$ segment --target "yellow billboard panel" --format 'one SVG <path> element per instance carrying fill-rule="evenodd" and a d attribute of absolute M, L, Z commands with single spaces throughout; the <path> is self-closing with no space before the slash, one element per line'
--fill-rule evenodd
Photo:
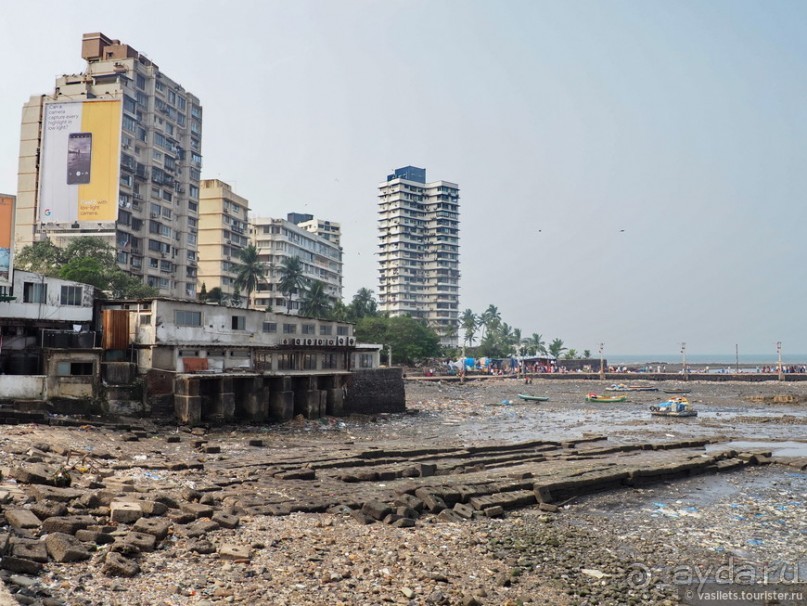
<path fill-rule="evenodd" d="M 44 223 L 63 223 L 79 221 L 113 221 L 117 220 L 119 179 L 121 128 L 121 102 L 117 99 L 45 103 L 44 109 L 42 143 L 40 158 L 39 207 L 40 221 Z"/>
<path fill-rule="evenodd" d="M 14 214 L 14 197 L 0 194 L 0 286 L 9 286 L 11 281 L 11 271 L 12 265 L 11 261 L 12 249 L 12 241 Z"/>

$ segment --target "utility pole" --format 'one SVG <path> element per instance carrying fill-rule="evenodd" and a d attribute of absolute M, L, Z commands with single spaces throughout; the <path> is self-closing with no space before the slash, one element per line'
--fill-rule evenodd
<path fill-rule="evenodd" d="M 686 343 L 682 341 L 681 345 L 682 361 L 682 369 L 684 376 L 684 380 L 688 381 L 688 376 L 686 360 Z"/>
<path fill-rule="evenodd" d="M 605 380 L 604 365 L 603 352 L 604 344 L 600 342 L 599 347 L 600 366 L 599 375 L 600 380 Z"/>
<path fill-rule="evenodd" d="M 388 344 L 388 367 L 392 368 L 392 349 L 391 344 Z"/>
<path fill-rule="evenodd" d="M 778 366 L 778 381 L 784 381 L 784 377 L 782 364 L 781 349 L 781 345 L 782 345 L 781 341 L 777 342 Z"/>

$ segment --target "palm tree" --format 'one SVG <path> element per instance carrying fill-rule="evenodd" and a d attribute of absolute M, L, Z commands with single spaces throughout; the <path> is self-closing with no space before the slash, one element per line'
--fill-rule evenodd
<path fill-rule="evenodd" d="M 299 257 L 288 257 L 283 260 L 280 269 L 280 280 L 278 284 L 279 289 L 287 300 L 287 312 L 290 313 L 291 297 L 295 293 L 303 290 L 307 281 L 302 264 Z"/>
<path fill-rule="evenodd" d="M 360 288 L 355 295 L 354 295 L 350 306 L 356 320 L 360 319 L 367 316 L 373 316 L 377 315 L 377 304 L 373 296 L 373 290 L 366 288 Z"/>
<path fill-rule="evenodd" d="M 508 323 L 504 322 L 499 327 L 499 334 L 502 345 L 507 350 L 508 354 L 512 353 L 513 347 L 515 341 L 515 337 L 514 332 L 512 328 Z"/>
<path fill-rule="evenodd" d="M 238 290 L 245 290 L 247 297 L 247 308 L 251 303 L 251 295 L 256 290 L 259 283 L 267 281 L 267 268 L 264 263 L 260 261 L 257 249 L 253 243 L 239 251 L 239 262 L 235 266 L 236 277 L 234 283 L 234 288 Z"/>
<path fill-rule="evenodd" d="M 533 333 L 529 340 L 529 344 L 535 355 L 547 353 L 546 345 L 543 340 L 543 336 L 537 333 Z"/>
<path fill-rule="evenodd" d="M 316 279 L 305 292 L 301 299 L 300 314 L 311 317 L 322 318 L 328 317 L 331 311 L 331 300 L 326 291 L 325 283 Z"/>
<path fill-rule="evenodd" d="M 523 355 L 523 351 L 524 339 L 522 339 L 522 330 L 516 327 L 513 331 L 513 340 L 514 348 L 516 355 Z"/>
<path fill-rule="evenodd" d="M 481 323 L 485 328 L 486 335 L 494 329 L 499 326 L 501 319 L 501 314 L 496 306 L 491 303 L 486 310 L 480 315 Z"/>
<path fill-rule="evenodd" d="M 548 349 L 550 354 L 557 359 L 559 358 L 561 353 L 567 349 L 563 344 L 562 340 L 556 337 L 550 344 Z"/>
<path fill-rule="evenodd" d="M 461 316 L 460 323 L 464 333 L 464 341 L 469 347 L 473 345 L 475 334 L 480 325 L 480 318 L 470 309 L 466 309 Z"/>

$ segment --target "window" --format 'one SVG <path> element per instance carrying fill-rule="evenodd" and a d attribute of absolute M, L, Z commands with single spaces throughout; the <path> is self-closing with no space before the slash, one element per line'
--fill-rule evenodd
<path fill-rule="evenodd" d="M 175 324 L 178 326 L 202 326 L 201 317 L 201 312 L 199 311 L 175 310 Z"/>
<path fill-rule="evenodd" d="M 302 334 L 307 335 L 312 335 L 316 334 L 316 326 L 313 324 L 303 324 L 302 327 Z"/>
<path fill-rule="evenodd" d="M 141 314 L 139 318 L 139 324 L 142 325 L 150 325 L 151 323 L 151 314 Z"/>
<path fill-rule="evenodd" d="M 245 330 L 245 316 L 232 316 L 231 323 L 231 328 L 234 330 Z"/>
<path fill-rule="evenodd" d="M 124 129 L 130 132 L 135 133 L 137 132 L 137 123 L 135 119 L 123 113 L 122 120 L 122 125 Z"/>
<path fill-rule="evenodd" d="M 320 335 L 324 336 L 328 336 L 332 335 L 332 328 L 334 328 L 330 325 L 320 325 Z"/>
<path fill-rule="evenodd" d="M 360 354 L 359 359 L 359 368 L 367 369 L 368 368 L 372 368 L 372 362 L 373 358 L 372 354 Z"/>
<path fill-rule="evenodd" d="M 262 328 L 263 332 L 268 333 L 276 333 L 277 331 L 277 323 L 273 322 L 263 322 Z"/>
<path fill-rule="evenodd" d="M 61 361 L 56 364 L 56 372 L 57 376 L 90 376 L 94 374 L 94 365 L 92 361 L 83 361 L 77 362 Z"/>
<path fill-rule="evenodd" d="M 296 334 L 297 325 L 295 324 L 283 324 L 283 334 Z"/>
<path fill-rule="evenodd" d="M 69 286 L 63 285 L 61 288 L 61 294 L 60 301 L 62 305 L 79 306 L 82 304 L 82 287 L 78 286 Z"/>
<path fill-rule="evenodd" d="M 23 291 L 23 302 L 28 303 L 46 303 L 47 299 L 47 284 L 41 284 L 28 282 L 24 282 Z"/>
<path fill-rule="evenodd" d="M 337 335 L 342 336 L 347 336 L 348 334 L 348 327 L 346 326 L 338 326 L 337 329 Z"/>
<path fill-rule="evenodd" d="M 295 360 L 295 356 L 292 354 L 278 354 L 278 370 L 294 370 L 296 367 Z"/>
<path fill-rule="evenodd" d="M 330 353 L 322 354 L 322 370 L 331 369 L 338 369 L 338 359 L 337 354 Z"/>
<path fill-rule="evenodd" d="M 317 366 L 317 358 L 316 354 L 310 353 L 306 353 L 303 357 L 303 368 L 306 370 L 316 370 Z"/>

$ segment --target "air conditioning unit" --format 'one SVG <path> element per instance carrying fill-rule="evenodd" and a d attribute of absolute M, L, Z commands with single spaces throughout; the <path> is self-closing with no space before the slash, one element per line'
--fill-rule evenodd
<path fill-rule="evenodd" d="M 350 346 L 354 346 L 356 341 L 355 338 L 352 337 L 348 339 L 348 343 Z"/>
<path fill-rule="evenodd" d="M 323 339 L 319 339 L 318 338 L 317 343 L 318 346 L 322 346 L 323 344 Z"/>
<path fill-rule="evenodd" d="M 153 212 L 151 212 L 150 215 L 150 217 L 154 219 L 154 218 L 158 218 L 160 217 L 159 213 Z"/>
<path fill-rule="evenodd" d="M 314 343 L 313 339 L 307 339 L 306 344 L 306 345 L 310 346 L 314 344 Z"/>
<path fill-rule="evenodd" d="M 301 345 L 303 344 L 303 340 L 299 338 L 295 339 L 295 344 L 297 345 Z"/>
<path fill-rule="evenodd" d="M 343 337 L 338 337 L 337 341 L 338 345 L 344 345 L 345 343 L 345 338 Z"/>
<path fill-rule="evenodd" d="M 329 339 L 327 342 L 327 344 L 332 346 L 333 344 L 334 346 L 334 341 L 333 339 Z"/>
<path fill-rule="evenodd" d="M 133 195 L 133 199 L 138 200 L 142 200 L 142 195 L 138 193 L 134 193 Z"/>
<path fill-rule="evenodd" d="M 289 343 L 289 339 L 285 338 L 281 340 L 282 345 L 288 345 Z"/>

